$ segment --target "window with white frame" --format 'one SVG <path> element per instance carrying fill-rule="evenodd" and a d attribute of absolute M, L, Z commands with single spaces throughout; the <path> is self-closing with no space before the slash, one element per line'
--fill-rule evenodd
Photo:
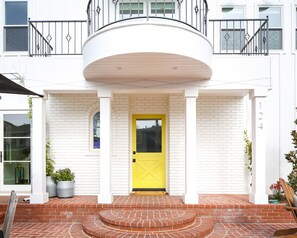
<path fill-rule="evenodd" d="M 136 17 L 140 16 L 144 14 L 144 6 L 143 2 L 133 2 L 129 1 L 131 2 L 120 2 L 119 5 L 119 11 L 120 17 L 121 19 L 125 19 L 129 18 Z"/>
<path fill-rule="evenodd" d="M 28 51 L 28 29 L 27 22 L 28 18 L 27 9 L 27 1 L 5 1 L 5 14 L 4 37 L 4 51 Z"/>
<path fill-rule="evenodd" d="M 92 149 L 100 149 L 100 112 L 96 112 L 93 117 L 92 119 L 93 121 L 93 125 L 92 132 L 93 130 L 92 137 L 93 137 L 92 142 Z"/>
<path fill-rule="evenodd" d="M 264 19 L 268 16 L 269 20 L 269 25 L 268 48 L 274 50 L 282 49 L 282 28 L 281 11 L 281 7 L 259 7 L 259 18 Z"/>
<path fill-rule="evenodd" d="M 164 1 L 162 2 L 151 2 L 151 14 L 156 16 L 171 17 L 169 16 L 173 17 L 175 14 L 175 2 L 172 1 L 168 2 Z"/>
<path fill-rule="evenodd" d="M 242 48 L 245 44 L 244 35 L 245 37 L 245 29 L 244 22 L 239 21 L 237 20 L 244 19 L 244 8 L 235 6 L 233 7 L 223 7 L 222 10 L 222 19 L 226 19 L 226 21 L 222 21 L 220 28 L 221 28 L 221 49 L 227 51 L 232 51 L 241 50 Z"/>

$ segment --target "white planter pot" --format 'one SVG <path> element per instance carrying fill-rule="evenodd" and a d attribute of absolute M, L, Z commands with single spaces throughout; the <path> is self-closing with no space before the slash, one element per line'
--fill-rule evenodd
<path fill-rule="evenodd" d="M 46 191 L 49 195 L 49 197 L 56 197 L 57 195 L 56 183 L 53 180 L 51 176 L 47 176 L 46 179 Z"/>
<path fill-rule="evenodd" d="M 59 181 L 57 184 L 57 194 L 59 198 L 66 198 L 73 197 L 74 195 L 74 182 L 76 181 Z"/>

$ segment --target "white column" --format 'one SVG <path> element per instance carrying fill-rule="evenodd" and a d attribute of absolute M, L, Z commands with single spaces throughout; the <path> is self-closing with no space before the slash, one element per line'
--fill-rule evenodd
<path fill-rule="evenodd" d="M 249 199 L 250 202 L 256 204 L 268 204 L 268 197 L 266 194 L 266 167 L 265 148 L 266 150 L 265 141 L 265 123 L 264 116 L 265 102 L 265 98 L 269 92 L 266 90 L 254 89 L 250 94 L 250 98 L 252 101 L 252 161 L 252 194 L 250 194 Z"/>
<path fill-rule="evenodd" d="M 105 204 L 111 204 L 113 201 L 113 196 L 111 193 L 111 99 L 112 93 L 108 90 L 101 90 L 97 92 L 100 99 L 100 193 L 98 196 L 98 203 Z"/>
<path fill-rule="evenodd" d="M 184 204 L 198 204 L 199 202 L 196 185 L 196 132 L 196 102 L 198 95 L 198 90 L 194 89 L 185 89 L 186 107 L 186 131 L 185 135 L 186 139 L 185 144 L 186 148 L 185 149 L 186 154 L 185 155 L 185 183 L 185 187 Z"/>
<path fill-rule="evenodd" d="M 33 97 L 32 100 L 32 114 L 31 137 L 31 187 L 30 204 L 42 204 L 48 202 L 49 199 L 48 194 L 46 191 L 46 158 L 45 154 L 46 146 L 45 140 L 46 142 L 45 111 L 45 99 L 41 98 L 37 98 Z"/>

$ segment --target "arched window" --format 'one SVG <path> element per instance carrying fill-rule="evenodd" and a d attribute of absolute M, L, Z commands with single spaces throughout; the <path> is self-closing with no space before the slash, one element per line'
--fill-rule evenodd
<path fill-rule="evenodd" d="M 93 118 L 93 149 L 100 149 L 100 112 L 99 112 L 95 113 L 95 114 Z"/>

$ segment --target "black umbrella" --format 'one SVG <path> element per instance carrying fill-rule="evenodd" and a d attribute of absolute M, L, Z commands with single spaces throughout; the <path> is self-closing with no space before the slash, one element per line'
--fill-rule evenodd
<path fill-rule="evenodd" d="M 4 75 L 0 74 L 0 93 L 20 94 L 27 95 L 36 95 L 40 97 L 43 97 L 43 95 L 38 94 L 29 90 L 26 88 L 12 81 L 6 77 Z"/>

